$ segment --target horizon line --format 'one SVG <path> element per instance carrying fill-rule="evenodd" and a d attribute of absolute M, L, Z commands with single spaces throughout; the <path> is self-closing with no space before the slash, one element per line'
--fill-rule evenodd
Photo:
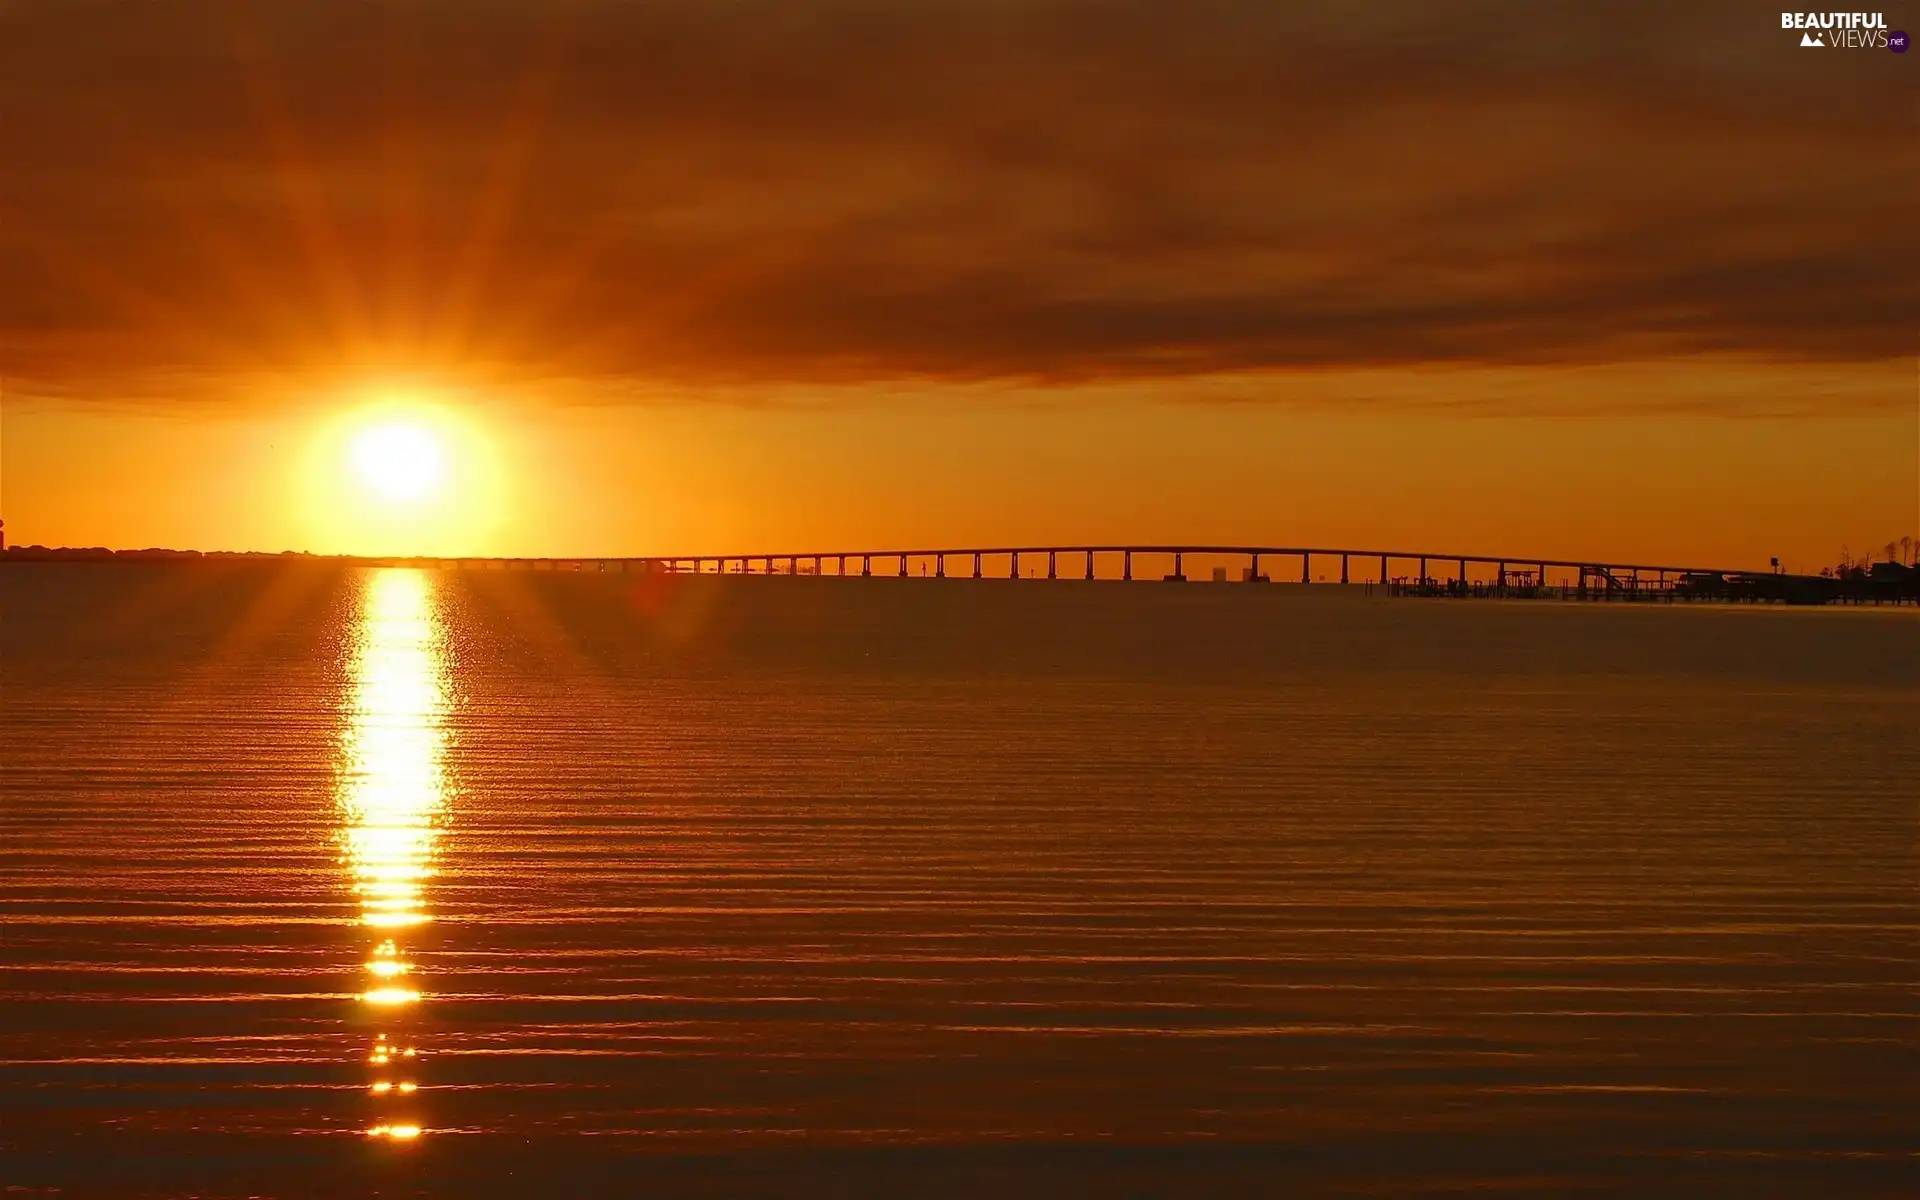
<path fill-rule="evenodd" d="M 1349 559 L 1426 560 L 1441 562 L 1728 575 L 1776 573 L 1776 568 L 1720 567 L 1639 562 L 1599 557 L 1563 558 L 1524 554 L 1507 555 L 1351 547 L 1204 543 L 1066 543 L 1049 544 L 899 548 L 778 552 L 670 554 L 540 554 L 533 555 L 324 553 L 304 550 L 184 550 L 161 547 L 130 548 L 11 545 L 0 551 L 6 557 L 37 552 L 75 557 L 192 557 L 320 558 L 370 564 L 401 562 L 436 563 L 486 562 L 509 563 L 660 563 L 788 562 L 857 559 L 936 559 L 944 557 L 1118 554 L 1305 557 L 1341 557 Z"/>

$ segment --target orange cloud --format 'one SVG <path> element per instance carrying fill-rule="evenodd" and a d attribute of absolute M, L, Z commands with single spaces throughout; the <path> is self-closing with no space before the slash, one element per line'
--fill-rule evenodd
<path fill-rule="evenodd" d="M 292 0 L 269 6 L 230 3 L 11 6 L 0 14 L 0 246 L 0 360 L 14 392 L 158 402 L 298 386 L 363 371 L 412 371 L 626 394 L 650 387 L 740 389 L 896 383 L 1165 384 L 1259 395 L 1232 381 L 1322 368 L 1563 367 L 1654 361 L 1827 364 L 1872 370 L 1913 355 L 1920 277 L 1910 218 L 1920 173 L 1906 153 L 1909 64 L 1892 55 L 1804 55 L 1772 22 L 1742 6 L 1609 6 L 1586 11 L 1507 2 L 1466 10 L 1398 3 L 1293 15 L 1258 3 L 616 3 L 600 0 L 537 6 L 470 0 L 371 5 Z M 1747 412 L 1739 390 L 1721 389 L 1715 411 Z"/>

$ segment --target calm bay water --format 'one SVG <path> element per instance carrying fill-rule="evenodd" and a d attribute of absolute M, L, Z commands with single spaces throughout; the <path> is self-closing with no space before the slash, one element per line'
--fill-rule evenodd
<path fill-rule="evenodd" d="M 1286 587 L 883 579 L 656 580 L 263 566 L 9 565 L 0 582 L 0 1188 L 67 1195 L 831 1193 L 835 1195 L 1421 1193 L 1452 1188 L 1910 1196 L 1920 1189 L 1920 836 L 1920 621 L 1905 613 L 1386 600 Z"/>

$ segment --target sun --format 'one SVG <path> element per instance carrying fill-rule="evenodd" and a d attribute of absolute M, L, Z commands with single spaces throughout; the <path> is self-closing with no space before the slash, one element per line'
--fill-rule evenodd
<path fill-rule="evenodd" d="M 341 396 L 338 405 L 316 410 L 307 449 L 289 495 L 314 551 L 380 557 L 452 556 L 485 552 L 510 511 L 509 459 L 501 449 L 499 414 L 470 398 L 356 389 Z"/>
<path fill-rule="evenodd" d="M 352 437 L 348 447 L 349 460 L 357 477 L 369 492 L 386 501 L 403 503 L 424 500 L 438 490 L 443 476 L 445 455 L 441 440 L 430 430 L 416 424 L 384 423 L 367 427 Z"/>

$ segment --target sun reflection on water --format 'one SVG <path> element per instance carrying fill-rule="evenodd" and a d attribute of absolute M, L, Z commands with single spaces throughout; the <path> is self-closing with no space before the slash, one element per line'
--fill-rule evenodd
<path fill-rule="evenodd" d="M 368 940 L 363 957 L 367 983 L 359 997 L 376 1023 L 377 1035 L 367 1059 L 371 1072 L 368 1093 L 380 1108 L 367 1135 L 401 1142 L 419 1137 L 424 1129 L 406 1105 L 419 1088 L 411 1072 L 419 1057 L 410 1032 L 413 1012 L 423 998 L 405 938 L 432 919 L 425 891 L 434 874 L 435 845 L 448 801 L 442 761 L 447 692 L 445 655 L 429 576 L 415 570 L 387 569 L 368 576 L 354 653 L 352 695 L 348 706 L 342 793 L 344 856 Z"/>

